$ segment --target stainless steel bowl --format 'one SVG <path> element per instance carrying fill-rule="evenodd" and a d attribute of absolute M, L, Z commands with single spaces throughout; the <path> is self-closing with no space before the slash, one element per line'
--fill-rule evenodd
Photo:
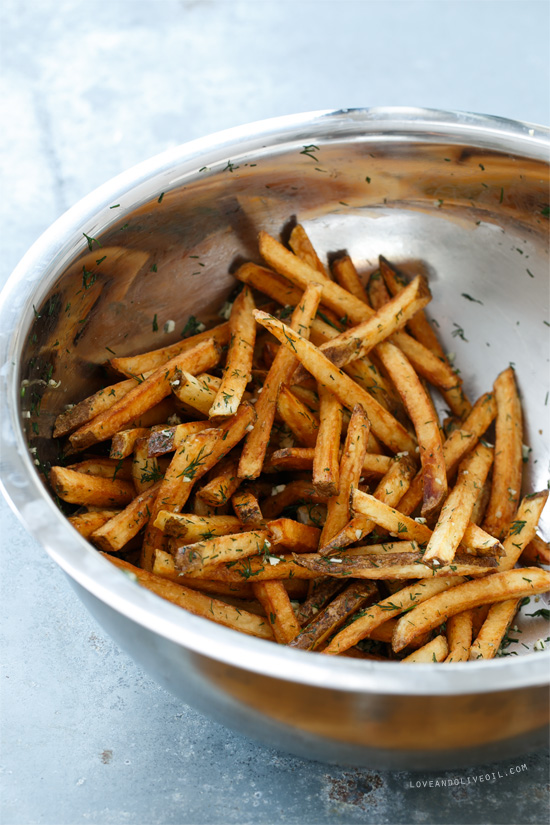
<path fill-rule="evenodd" d="M 497 373 L 514 361 L 525 403 L 527 437 L 537 459 L 526 464 L 528 488 L 546 487 L 549 452 L 546 437 L 548 281 L 548 130 L 490 117 L 412 109 L 373 109 L 306 114 L 257 123 L 186 144 L 133 168 L 96 190 L 66 213 L 34 244 L 12 275 L 1 297 L 2 481 L 5 496 L 28 529 L 66 573 L 85 604 L 107 631 L 166 688 L 208 715 L 253 738 L 312 759 L 383 768 L 448 767 L 507 757 L 546 742 L 548 657 L 544 652 L 465 664 L 414 666 L 334 658 L 288 649 L 239 634 L 189 614 L 142 589 L 104 560 L 65 520 L 39 476 L 35 462 L 55 461 L 58 445 L 51 440 L 52 420 L 62 409 L 100 385 L 108 347 L 121 356 L 175 341 L 189 314 L 203 317 L 221 304 L 234 283 L 229 269 L 242 259 L 257 259 L 256 234 L 260 228 L 277 234 L 293 215 L 300 218 L 321 253 L 346 249 L 364 272 L 373 267 L 380 252 L 396 262 L 414 262 L 428 272 L 434 295 L 432 311 L 447 349 L 452 350 L 472 398 L 489 389 Z M 89 243 L 98 260 L 107 246 L 121 248 L 117 263 L 85 288 L 82 275 Z M 162 336 L 163 323 L 174 319 L 175 333 Z M 161 333 L 151 329 L 155 313 Z"/>

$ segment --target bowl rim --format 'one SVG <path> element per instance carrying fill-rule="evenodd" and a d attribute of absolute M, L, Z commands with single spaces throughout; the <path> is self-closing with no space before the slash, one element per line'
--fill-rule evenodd
<path fill-rule="evenodd" d="M 283 680 L 336 691 L 406 695 L 458 695 L 512 690 L 546 684 L 549 653 L 530 654 L 514 662 L 513 657 L 450 664 L 443 668 L 423 663 L 408 671 L 406 683 L 399 662 L 383 662 L 316 655 L 252 638 L 186 612 L 136 584 L 99 554 L 69 523 L 55 504 L 36 469 L 26 443 L 19 408 L 19 357 L 29 324 L 21 323 L 21 313 L 30 314 L 33 299 L 37 306 L 64 266 L 64 262 L 82 252 L 87 244 L 80 233 L 113 204 L 155 177 L 166 177 L 177 168 L 198 169 L 196 161 L 208 157 L 210 163 L 232 157 L 231 148 L 241 154 L 263 146 L 267 140 L 277 147 L 306 134 L 328 134 L 341 139 L 347 123 L 375 136 L 417 137 L 429 134 L 442 139 L 486 142 L 543 160 L 547 159 L 550 146 L 550 128 L 492 116 L 409 107 L 377 107 L 316 111 L 267 119 L 221 131 L 174 147 L 128 169 L 92 191 L 59 217 L 34 243 L 15 268 L 0 294 L 0 447 L 2 454 L 1 490 L 16 516 L 66 574 L 91 594 L 127 618 L 177 644 L 228 665 Z M 119 221 L 124 212 L 118 209 L 116 216 L 111 215 L 111 224 Z M 170 182 L 176 186 L 181 176 Z"/>

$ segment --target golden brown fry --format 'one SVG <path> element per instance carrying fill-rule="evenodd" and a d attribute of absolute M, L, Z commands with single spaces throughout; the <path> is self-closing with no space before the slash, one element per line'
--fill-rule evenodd
<path fill-rule="evenodd" d="M 491 493 L 485 516 L 483 526 L 486 531 L 500 538 L 504 536 L 517 508 L 521 491 L 523 456 L 522 450 L 523 438 L 523 428 L 521 404 L 517 390 L 513 367 L 509 367 L 496 378 L 494 388 L 497 410 L 495 428 L 495 454 Z"/>
<path fill-rule="evenodd" d="M 236 278 L 263 293 L 284 306 L 295 307 L 299 304 L 303 289 L 299 289 L 292 285 L 286 278 L 282 277 L 271 270 L 253 263 L 244 263 L 235 273 Z M 317 274 L 315 281 L 319 281 L 319 274 Z"/>
<path fill-rule="evenodd" d="M 421 663 L 440 662 L 445 661 L 448 655 L 448 645 L 445 636 L 439 635 L 429 642 L 404 658 L 401 661 L 405 663 Z"/>
<path fill-rule="evenodd" d="M 150 515 L 150 509 L 157 493 L 159 487 L 159 483 L 146 489 L 131 501 L 125 509 L 115 515 L 108 521 L 96 529 L 91 536 L 92 541 L 101 549 L 110 552 L 116 552 L 122 549 L 148 522 Z"/>
<path fill-rule="evenodd" d="M 301 626 L 305 626 L 346 586 L 346 582 L 330 577 L 322 577 L 310 581 L 309 585 L 312 590 L 305 600 L 296 610 L 296 617 Z"/>
<path fill-rule="evenodd" d="M 442 508 L 436 525 L 428 543 L 423 559 L 425 563 L 447 564 L 451 562 L 467 528 L 475 502 L 486 479 L 493 460 L 493 449 L 479 442 L 474 449 L 462 462 L 459 467 L 457 481 Z"/>
<path fill-rule="evenodd" d="M 312 469 L 315 451 L 314 448 L 304 448 L 292 447 L 275 451 L 271 457 L 271 463 L 276 469 L 285 470 L 307 470 Z M 364 460 L 362 472 L 364 476 L 383 476 L 388 472 L 393 463 L 393 458 L 388 456 L 367 453 Z"/>
<path fill-rule="evenodd" d="M 180 538 L 185 538 L 187 544 L 229 534 L 238 532 L 242 526 L 239 520 L 235 516 L 221 515 L 200 516 L 190 513 L 177 513 L 167 510 L 160 510 L 154 521 L 154 526 L 168 535 Z"/>
<path fill-rule="evenodd" d="M 221 601 L 194 590 L 159 577 L 112 556 L 105 556 L 106 559 L 119 568 L 134 575 L 140 585 L 147 588 L 157 595 L 183 608 L 196 615 L 239 631 L 246 634 L 269 640 L 273 640 L 273 633 L 268 623 L 263 618 L 231 606 Z"/>
<path fill-rule="evenodd" d="M 215 365 L 219 359 L 219 351 L 211 338 L 207 339 L 195 347 L 178 356 L 156 370 L 130 390 L 109 409 L 98 415 L 86 425 L 72 434 L 69 440 L 74 450 L 82 450 L 98 442 L 108 439 L 144 412 L 160 402 L 171 390 L 170 383 L 177 369 L 201 372 Z"/>
<path fill-rule="evenodd" d="M 365 303 L 368 303 L 367 295 L 363 284 L 349 255 L 345 255 L 335 260 L 332 264 L 332 271 L 338 284 L 357 298 Z"/>
<path fill-rule="evenodd" d="M 316 552 L 319 544 L 319 539 L 321 532 L 318 528 L 298 522 L 288 518 L 279 518 L 267 522 L 267 527 L 269 534 L 269 539 L 276 553 L 288 551 L 301 552 L 307 553 Z"/>
<path fill-rule="evenodd" d="M 277 411 L 279 415 L 292 432 L 298 442 L 307 446 L 315 446 L 319 429 L 319 423 L 317 419 L 309 410 L 285 385 L 280 388 L 277 400 Z"/>
<path fill-rule="evenodd" d="M 342 419 L 343 409 L 341 403 L 333 394 L 320 385 L 318 389 L 320 401 L 319 422 L 319 428 L 315 444 L 312 471 L 313 484 L 320 493 L 327 496 L 337 496 L 339 485 L 340 441 L 342 429 Z"/>
<path fill-rule="evenodd" d="M 185 574 L 192 571 L 203 574 L 208 568 L 229 562 L 239 561 L 245 558 L 265 552 L 269 549 L 268 531 L 250 531 L 220 536 L 187 545 L 181 545 L 180 539 L 170 539 L 170 546 L 176 568 Z"/>
<path fill-rule="evenodd" d="M 300 626 L 294 614 L 287 591 L 281 581 L 266 581 L 264 582 L 254 582 L 252 586 L 254 594 L 264 609 L 265 613 L 277 642 L 281 644 L 289 644 L 300 631 Z"/>
<path fill-rule="evenodd" d="M 400 553 L 384 553 L 377 556 L 373 554 L 324 557 L 318 554 L 294 554 L 293 558 L 299 564 L 318 574 L 339 577 L 351 577 L 361 579 L 386 580 L 398 580 L 424 578 L 429 575 L 438 576 L 460 575 L 479 576 L 498 569 L 496 560 L 488 557 L 456 556 L 452 564 L 439 567 L 434 569 L 422 563 L 421 553 Z"/>
<path fill-rule="evenodd" d="M 316 615 L 310 623 L 291 641 L 290 646 L 305 650 L 314 650 L 320 647 L 330 635 L 338 630 L 346 620 L 376 595 L 377 591 L 376 585 L 371 582 L 364 582 L 356 581 L 351 583 Z"/>
<path fill-rule="evenodd" d="M 296 256 L 305 262 L 313 269 L 322 275 L 325 279 L 329 278 L 327 271 L 317 254 L 303 226 L 298 223 L 293 229 L 289 238 L 289 245 Z"/>
<path fill-rule="evenodd" d="M 363 407 L 368 416 L 375 435 L 394 452 L 402 450 L 414 450 L 414 441 L 401 424 L 365 391 L 343 372 L 337 368 L 312 344 L 298 335 L 286 325 L 266 313 L 256 310 L 255 315 L 257 321 L 270 330 L 288 349 L 294 352 L 296 356 L 320 383 L 334 393 L 345 407 L 351 410 L 358 404 Z"/>
<path fill-rule="evenodd" d="M 78 472 L 95 476 L 99 476 L 113 480 L 120 479 L 128 481 L 132 481 L 132 468 L 129 462 L 97 456 L 92 459 L 87 459 L 67 466 L 66 468 Z"/>
<path fill-rule="evenodd" d="M 380 629 L 393 618 L 437 594 L 457 585 L 465 581 L 464 577 L 454 576 L 422 579 L 404 587 L 396 593 L 389 597 L 380 601 L 358 614 L 353 623 L 338 633 L 323 652 L 330 655 L 342 653 L 366 637 L 373 638 L 376 630 Z M 391 635 L 395 626 L 391 624 Z"/>
<path fill-rule="evenodd" d="M 447 496 L 447 477 L 440 432 L 437 417 L 431 400 L 425 391 L 410 363 L 401 351 L 393 344 L 385 342 L 378 346 L 378 354 L 403 400 L 416 432 L 422 467 L 423 489 L 423 498 L 422 513 L 426 515 L 434 511 Z"/>
<path fill-rule="evenodd" d="M 494 658 L 498 651 L 503 638 L 517 613 L 519 601 L 516 597 L 491 605 L 487 617 L 470 649 L 469 660 L 475 660 L 480 658 L 487 659 Z"/>
<path fill-rule="evenodd" d="M 68 517 L 68 520 L 75 529 L 85 538 L 89 538 L 92 533 L 120 512 L 117 510 L 99 510 L 90 512 L 76 514 Z"/>
<path fill-rule="evenodd" d="M 468 661 L 472 639 L 473 627 L 473 610 L 466 610 L 449 617 L 446 623 L 446 632 L 449 648 L 449 652 L 445 662 Z"/>
<path fill-rule="evenodd" d="M 238 488 L 242 480 L 237 476 L 238 462 L 238 457 L 231 455 L 218 464 L 216 468 L 216 475 L 203 487 L 197 491 L 196 495 L 212 507 L 219 507 L 227 503 Z"/>
<path fill-rule="evenodd" d="M 125 458 L 132 454 L 136 441 L 141 438 L 147 438 L 150 434 L 150 428 L 139 427 L 120 431 L 113 436 L 110 451 L 110 459 L 117 459 Z"/>
<path fill-rule="evenodd" d="M 541 564 L 550 565 L 550 548 L 549 543 L 545 541 L 538 535 L 534 535 L 528 544 L 524 549 L 520 557 L 520 562 L 526 565 L 537 564 Z"/>
<path fill-rule="evenodd" d="M 232 497 L 231 502 L 235 513 L 240 523 L 249 529 L 258 529 L 263 527 L 265 523 L 258 500 L 252 491 L 240 489 Z"/>
<path fill-rule="evenodd" d="M 243 448 L 239 465 L 239 476 L 245 478 L 257 478 L 261 471 L 270 437 L 281 386 L 289 380 L 298 362 L 293 353 L 280 346 L 263 385 L 262 392 L 256 403 L 257 418 L 253 428 L 247 437 Z M 303 293 L 292 315 L 290 326 L 306 336 L 311 322 L 318 307 L 321 291 L 319 284 L 312 284 Z"/>
<path fill-rule="evenodd" d="M 160 428 L 150 433 L 148 444 L 148 455 L 151 457 L 156 457 L 173 451 L 182 445 L 188 437 L 211 427 L 210 421 L 194 421 L 172 426 L 168 426 Z"/>
<path fill-rule="evenodd" d="M 266 562 L 264 555 L 247 558 L 230 566 L 222 564 L 208 569 L 208 580 L 229 583 L 241 584 L 248 582 L 295 579 L 300 580 L 316 579 L 317 574 L 295 563 L 290 556 L 283 556 L 278 560 L 274 558 Z M 154 565 L 153 572 L 158 575 L 175 581 L 179 581 L 179 570 L 175 567 L 173 557 L 167 552 L 158 549 L 154 550 Z M 189 581 L 195 578 L 205 578 L 202 573 L 192 572 L 189 576 Z"/>
<path fill-rule="evenodd" d="M 505 557 L 500 560 L 500 570 L 509 570 L 513 568 L 525 549 L 533 539 L 536 533 L 536 528 L 549 495 L 549 491 L 545 490 L 525 496 L 521 502 L 514 519 L 508 527 L 508 533 L 503 543 Z"/>
<path fill-rule="evenodd" d="M 50 472 L 50 482 L 55 493 L 63 500 L 70 503 L 84 505 L 92 505 L 104 508 L 110 508 L 124 506 L 130 502 L 135 494 L 133 484 L 127 481 L 115 479 L 115 480 L 79 472 L 55 465 Z"/>
<path fill-rule="evenodd" d="M 366 454 L 370 424 L 366 412 L 360 405 L 356 405 L 353 410 L 346 437 L 339 470 L 339 485 L 337 494 L 329 499 L 327 505 L 327 515 L 320 538 L 321 546 L 325 546 L 347 523 L 350 519 L 350 497 L 353 491 L 358 487 Z"/>
<path fill-rule="evenodd" d="M 148 438 L 144 437 L 136 440 L 134 447 L 134 451 L 132 465 L 132 475 L 135 488 L 138 494 L 153 486 L 158 481 L 162 478 L 162 473 L 157 462 L 156 458 L 148 456 Z"/>
<path fill-rule="evenodd" d="M 201 380 L 201 376 L 196 377 L 188 372 L 182 372 L 178 371 L 171 383 L 172 390 L 174 394 L 184 405 L 188 409 L 199 412 L 207 417 L 216 397 L 216 393 L 222 381 L 218 381 L 218 387 L 214 387 L 211 382 Z"/>
<path fill-rule="evenodd" d="M 246 285 L 233 303 L 230 320 L 230 343 L 223 378 L 213 403 L 208 414 L 210 419 L 224 418 L 228 416 L 235 415 L 240 404 L 247 384 L 250 380 L 256 332 L 256 326 L 253 314 L 255 303 L 250 290 Z"/>
<path fill-rule="evenodd" d="M 323 503 L 326 501 L 326 497 L 320 495 L 310 482 L 303 480 L 295 480 L 285 484 L 277 485 L 273 487 L 271 496 L 263 500 L 261 504 L 262 512 L 265 518 L 269 520 L 277 518 L 286 508 L 299 502 L 308 504 Z"/>
<path fill-rule="evenodd" d="M 66 435 L 86 424 L 99 414 L 111 408 L 114 404 L 128 393 L 130 389 L 136 386 L 136 381 L 131 378 L 100 390 L 89 397 L 74 405 L 56 418 L 53 434 L 54 438 Z"/>
<path fill-rule="evenodd" d="M 550 588 L 550 573 L 536 568 L 521 568 L 497 573 L 460 584 L 450 590 L 432 597 L 398 620 L 393 639 L 393 649 L 397 652 L 403 649 L 418 634 L 433 629 L 454 614 L 485 604 L 498 602 L 513 598 L 518 599 L 544 592 Z"/>
<path fill-rule="evenodd" d="M 230 336 L 229 323 L 227 322 L 215 327 L 162 348 L 135 356 L 115 358 L 111 359 L 110 364 L 117 371 L 132 378 L 144 375 L 162 366 L 172 359 L 189 350 L 208 339 L 213 339 L 216 345 L 221 348 L 228 344 Z"/>

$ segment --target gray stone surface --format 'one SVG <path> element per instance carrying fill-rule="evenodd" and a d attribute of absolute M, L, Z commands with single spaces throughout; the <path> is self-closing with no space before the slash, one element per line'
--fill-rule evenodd
<path fill-rule="evenodd" d="M 0 284 L 35 238 L 73 202 L 116 173 L 177 143 L 248 121 L 305 110 L 371 105 L 417 105 L 484 112 L 540 123 L 549 123 L 548 2 L 412 2 L 191 1 L 4 0 L 1 9 L 1 99 L 4 112 L 0 141 L 2 171 Z M 79 822 L 141 825 L 249 823 L 532 823 L 546 822 L 548 810 L 548 755 L 546 751 L 496 765 L 440 774 L 386 773 L 330 767 L 256 746 L 183 706 L 146 677 L 88 616 L 62 573 L 27 534 L 3 501 L 0 507 L 2 547 L 1 821 L 7 825 L 72 825 Z M 443 789 L 434 783 L 451 777 L 462 784 Z"/>

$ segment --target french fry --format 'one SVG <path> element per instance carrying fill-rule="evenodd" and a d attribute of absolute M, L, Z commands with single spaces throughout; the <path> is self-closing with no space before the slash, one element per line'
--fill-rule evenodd
<path fill-rule="evenodd" d="M 89 538 L 91 534 L 119 512 L 118 510 L 99 510 L 90 512 L 76 514 L 68 517 L 68 520 L 75 529 L 85 538 Z"/>
<path fill-rule="evenodd" d="M 150 433 L 150 428 L 139 427 L 120 431 L 114 435 L 111 443 L 110 454 L 110 459 L 121 459 L 130 456 L 133 452 L 136 441 L 142 438 L 149 437 Z"/>
<path fill-rule="evenodd" d="M 422 467 L 423 491 L 422 513 L 426 515 L 432 512 L 440 505 L 447 495 L 447 477 L 440 432 L 437 417 L 432 403 L 405 355 L 393 344 L 385 342 L 378 346 L 378 354 L 403 400 L 416 432 Z"/>
<path fill-rule="evenodd" d="M 317 439 L 319 428 L 319 423 L 315 416 L 308 409 L 286 386 L 282 386 L 279 391 L 277 402 L 277 411 L 282 419 L 292 432 L 298 442 L 307 446 L 314 447 Z"/>
<path fill-rule="evenodd" d="M 85 425 L 98 415 L 112 407 L 115 403 L 126 395 L 137 383 L 135 379 L 131 378 L 100 390 L 87 398 L 74 405 L 56 418 L 53 434 L 54 438 L 62 437 Z"/>
<path fill-rule="evenodd" d="M 159 482 L 154 486 L 147 488 L 132 500 L 125 509 L 115 515 L 108 521 L 96 529 L 91 536 L 91 540 L 102 550 L 109 552 L 119 552 L 147 523 L 150 516 L 150 509 L 159 488 Z"/>
<path fill-rule="evenodd" d="M 448 479 L 452 476 L 457 465 L 467 452 L 473 448 L 478 440 L 482 437 L 496 416 L 496 402 L 492 393 L 486 393 L 477 400 L 468 416 L 459 430 L 455 430 L 443 444 L 443 455 Z M 407 492 L 400 503 L 400 510 L 407 515 L 415 511 L 422 500 L 423 483 L 421 470 L 411 484 Z"/>
<path fill-rule="evenodd" d="M 280 347 L 264 383 L 261 394 L 256 403 L 257 418 L 252 430 L 247 437 L 243 448 L 239 465 L 239 476 L 243 478 L 257 478 L 261 471 L 271 433 L 278 398 L 281 386 L 289 380 L 297 364 L 294 354 L 283 347 Z M 306 335 L 311 321 L 318 307 L 321 291 L 319 285 L 314 284 L 306 289 L 298 302 L 291 319 L 291 327 Z"/>
<path fill-rule="evenodd" d="M 269 539 L 276 552 L 285 551 L 301 552 L 308 553 L 317 551 L 321 530 L 313 526 L 306 525 L 288 518 L 279 518 L 267 522 L 266 526 L 269 533 Z"/>
<path fill-rule="evenodd" d="M 353 410 L 352 416 L 349 424 L 339 468 L 339 483 L 337 495 L 328 498 L 327 509 L 327 515 L 320 538 L 321 545 L 325 546 L 345 525 L 350 519 L 350 497 L 352 493 L 358 486 L 362 471 L 364 459 L 366 454 L 370 424 L 366 412 L 360 405 L 356 405 Z"/>
<path fill-rule="evenodd" d="M 326 279 L 330 278 L 327 271 L 317 254 L 304 228 L 301 224 L 297 224 L 293 229 L 289 238 L 289 245 L 297 257 L 304 261 L 313 269 L 319 273 Z"/>
<path fill-rule="evenodd" d="M 215 327 L 162 348 L 139 355 L 127 357 L 116 357 L 110 360 L 111 366 L 118 372 L 131 378 L 143 375 L 157 369 L 176 357 L 208 339 L 212 339 L 220 349 L 229 343 L 230 336 L 229 323 L 227 322 Z"/>
<path fill-rule="evenodd" d="M 188 437 L 211 427 L 210 421 L 194 421 L 172 426 L 167 426 L 150 433 L 148 444 L 148 455 L 151 457 L 157 457 L 173 451 L 182 445 Z"/>
<path fill-rule="evenodd" d="M 396 507 L 406 492 L 411 481 L 416 466 L 413 460 L 408 456 L 398 456 L 390 461 L 390 466 L 374 491 L 373 497 L 391 507 Z M 356 542 L 365 538 L 376 526 L 374 521 L 363 515 L 356 515 L 327 543 L 321 545 L 319 552 L 325 556 L 339 551 Z"/>
<path fill-rule="evenodd" d="M 549 543 L 545 541 L 538 535 L 534 535 L 528 544 L 524 549 L 520 557 L 520 562 L 526 565 L 543 564 L 550 565 L 550 548 Z"/>
<path fill-rule="evenodd" d="M 295 563 L 290 556 L 284 556 L 279 559 L 266 562 L 264 556 L 252 556 L 230 566 L 223 564 L 208 569 L 208 580 L 240 585 L 250 580 L 254 582 L 261 581 L 295 579 L 307 580 L 316 578 L 316 574 Z M 156 575 L 173 580 L 179 581 L 180 577 L 179 570 L 175 567 L 173 555 L 157 548 L 154 552 L 154 564 L 153 571 Z M 193 572 L 189 573 L 189 580 L 205 578 L 202 573 Z"/>
<path fill-rule="evenodd" d="M 191 571 L 203 573 L 209 567 L 241 560 L 250 556 L 257 555 L 269 549 L 268 533 L 264 531 L 248 531 L 216 537 L 188 545 L 181 545 L 179 539 L 170 539 L 170 545 L 175 565 L 181 572 L 187 573 Z"/>
<path fill-rule="evenodd" d="M 342 427 L 342 417 L 343 409 L 339 400 L 324 387 L 319 386 L 318 390 L 320 401 L 319 428 L 315 444 L 312 471 L 313 486 L 322 494 L 327 496 L 334 496 L 338 493 L 339 482 L 340 442 Z"/>
<path fill-rule="evenodd" d="M 522 500 L 513 520 L 508 527 L 508 534 L 503 542 L 504 558 L 500 559 L 500 570 L 511 570 L 515 565 L 524 551 L 536 534 L 536 528 L 549 495 L 549 491 L 545 490 L 525 496 Z"/>
<path fill-rule="evenodd" d="M 138 494 L 153 486 L 158 481 L 162 478 L 162 473 L 155 457 L 149 457 L 148 452 L 148 437 L 135 440 L 132 464 L 132 476 L 135 488 Z"/>
<path fill-rule="evenodd" d="M 50 482 L 55 493 L 63 500 L 70 503 L 84 505 L 92 505 L 103 508 L 113 508 L 126 505 L 130 502 L 135 494 L 133 484 L 127 481 L 115 479 L 110 479 L 79 472 L 55 465 L 50 472 Z"/>
<path fill-rule="evenodd" d="M 186 407 L 198 411 L 207 417 L 216 397 L 216 393 L 218 388 L 214 388 L 211 383 L 201 380 L 201 376 L 196 377 L 188 372 L 182 372 L 178 371 L 171 385 L 173 393 Z"/>
<path fill-rule="evenodd" d="M 332 264 L 332 272 L 338 284 L 357 298 L 365 303 L 368 303 L 367 295 L 363 284 L 353 263 L 352 259 L 347 254 L 335 260 Z"/>
<path fill-rule="evenodd" d="M 271 520 L 277 518 L 286 508 L 296 504 L 297 502 L 314 504 L 315 503 L 325 503 L 326 497 L 320 495 L 310 482 L 303 480 L 294 480 L 285 485 L 278 485 L 273 488 L 271 496 L 263 500 L 261 504 L 262 513 L 266 519 Z"/>
<path fill-rule="evenodd" d="M 119 479 L 130 481 L 132 480 L 132 471 L 131 464 L 125 461 L 111 459 L 98 456 L 91 459 L 89 459 L 69 465 L 65 468 L 71 470 L 89 475 L 98 476 L 112 480 Z"/>
<path fill-rule="evenodd" d="M 361 608 L 377 594 L 377 586 L 370 582 L 355 581 L 348 584 L 346 588 L 319 612 L 305 628 L 300 631 L 290 643 L 291 647 L 306 650 L 314 650 L 320 647 L 332 633 L 336 632 L 355 611 Z"/>
<path fill-rule="evenodd" d="M 445 661 L 449 662 L 468 661 L 471 647 L 473 628 L 473 610 L 466 610 L 449 617 L 446 623 L 446 630 L 449 652 Z"/>
<path fill-rule="evenodd" d="M 254 594 L 264 609 L 265 613 L 277 642 L 281 644 L 289 644 L 300 631 L 300 626 L 295 616 L 286 590 L 281 581 L 265 581 L 263 582 L 254 582 L 252 586 Z"/>
<path fill-rule="evenodd" d="M 227 503 L 237 490 L 242 480 L 237 476 L 238 462 L 238 457 L 230 455 L 219 463 L 216 468 L 216 475 L 203 487 L 197 491 L 196 495 L 212 507 L 219 507 Z"/>
<path fill-rule="evenodd" d="M 405 663 L 421 663 L 440 662 L 445 661 L 448 655 L 448 645 L 445 636 L 440 635 L 404 658 L 401 661 Z"/>
<path fill-rule="evenodd" d="M 519 601 L 516 597 L 491 605 L 487 617 L 470 649 L 469 660 L 475 660 L 480 658 L 487 659 L 494 658 L 498 651 L 503 638 L 517 613 Z"/>
<path fill-rule="evenodd" d="M 479 576 L 498 569 L 496 560 L 489 557 L 478 557 L 457 555 L 451 565 L 445 565 L 434 569 L 422 563 L 422 556 L 418 553 L 384 553 L 379 555 L 353 555 L 324 557 L 318 554 L 294 554 L 293 558 L 299 564 L 318 574 L 339 577 L 351 577 L 359 579 L 386 580 L 422 579 L 431 574 L 435 576 Z"/>
<path fill-rule="evenodd" d="M 330 643 L 322 652 L 328 655 L 335 655 L 344 652 L 366 637 L 372 638 L 376 630 L 395 617 L 410 610 L 413 605 L 420 604 L 435 595 L 443 592 L 465 581 L 465 577 L 455 576 L 446 577 L 422 579 L 404 587 L 396 593 L 370 606 L 359 614 L 350 625 L 344 628 L 332 639 Z M 391 635 L 394 627 L 392 626 Z"/>
<path fill-rule="evenodd" d="M 302 604 L 296 609 L 296 617 L 301 626 L 306 626 L 346 585 L 346 583 L 337 579 L 329 577 L 323 577 L 310 582 L 311 588 L 311 592 Z"/>
<path fill-rule="evenodd" d="M 278 275 L 271 270 L 253 263 L 245 263 L 239 267 L 234 276 L 239 280 L 256 289 L 284 306 L 294 307 L 298 306 L 303 290 L 295 287 L 286 279 Z M 316 276 L 316 281 L 320 281 L 318 272 Z"/>
<path fill-rule="evenodd" d="M 276 469 L 285 470 L 307 470 L 312 469 L 313 465 L 315 448 L 292 448 L 285 448 L 274 452 L 271 457 L 271 463 Z M 394 460 L 389 456 L 367 453 L 363 463 L 362 474 L 366 476 L 383 476 L 388 472 Z"/>
<path fill-rule="evenodd" d="M 523 456 L 522 452 L 523 436 L 522 411 L 517 390 L 513 367 L 509 367 L 496 378 L 494 388 L 497 410 L 495 428 L 495 454 L 491 493 L 483 525 L 487 532 L 500 538 L 504 536 L 517 508 L 521 491 Z"/>
<path fill-rule="evenodd" d="M 258 529 L 263 527 L 265 523 L 258 500 L 252 491 L 240 489 L 232 497 L 231 502 L 235 513 L 240 524 L 244 527 L 251 529 Z"/>
<path fill-rule="evenodd" d="M 273 634 L 269 625 L 264 618 L 233 607 L 219 600 L 184 586 L 159 577 L 112 556 L 107 556 L 103 554 L 106 559 L 120 569 L 133 574 L 140 585 L 147 588 L 157 595 L 194 614 L 201 617 L 252 636 L 269 640 L 273 640 Z"/>
<path fill-rule="evenodd" d="M 335 366 L 312 344 L 298 335 L 286 325 L 266 313 L 256 310 L 255 315 L 258 322 L 270 330 L 281 343 L 291 350 L 318 382 L 333 392 L 344 406 L 351 410 L 358 404 L 364 408 L 368 416 L 375 435 L 394 452 L 405 450 L 414 451 L 415 443 L 403 426 L 364 390 L 354 383 L 352 379 Z"/>
<path fill-rule="evenodd" d="M 130 390 L 109 409 L 98 415 L 87 424 L 75 431 L 68 439 L 75 450 L 85 449 L 93 444 L 110 438 L 141 414 L 160 402 L 171 390 L 170 383 L 177 369 L 201 372 L 216 364 L 219 359 L 219 351 L 211 338 L 207 339 L 195 347 L 179 355 L 156 370 Z"/>
<path fill-rule="evenodd" d="M 185 538 L 187 544 L 237 532 L 242 528 L 241 522 L 234 516 L 221 515 L 201 516 L 189 513 L 177 513 L 167 510 L 161 510 L 155 518 L 154 526 L 168 535 L 180 538 Z"/>
<path fill-rule="evenodd" d="M 428 543 L 423 559 L 425 563 L 450 564 L 463 537 L 471 516 L 475 501 L 486 479 L 493 460 L 493 450 L 480 442 L 468 456 L 461 462 L 458 472 L 458 479 L 442 508 L 436 525 Z"/>
<path fill-rule="evenodd" d="M 230 329 L 230 341 L 226 364 L 222 381 L 208 414 L 210 419 L 217 419 L 235 415 L 240 404 L 247 384 L 250 380 L 256 332 L 256 326 L 253 314 L 254 301 L 250 290 L 246 285 L 234 301 L 229 321 Z"/>
<path fill-rule="evenodd" d="M 398 620 L 392 643 L 394 651 L 399 652 L 418 634 L 431 630 L 456 613 L 484 604 L 500 602 L 512 598 L 518 599 L 544 592 L 550 588 L 550 573 L 537 568 L 523 568 L 496 573 L 484 578 L 477 578 L 454 587 L 450 590 L 432 597 Z"/>

